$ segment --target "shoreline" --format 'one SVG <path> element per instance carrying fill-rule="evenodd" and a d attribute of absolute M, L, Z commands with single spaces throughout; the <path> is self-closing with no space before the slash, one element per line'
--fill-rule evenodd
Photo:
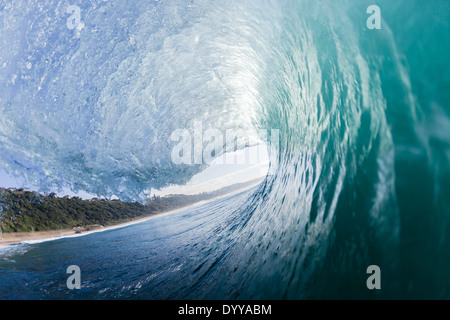
<path fill-rule="evenodd" d="M 29 242 L 43 242 L 57 240 L 65 238 L 72 238 L 79 237 L 95 233 L 117 229 L 140 223 L 159 217 L 173 213 L 197 205 L 195 204 L 168 211 L 133 219 L 129 221 L 107 226 L 106 227 L 98 225 L 70 229 L 66 229 L 45 231 L 30 232 L 8 233 L 0 234 L 0 247 L 12 245 L 16 245 Z"/>
<path fill-rule="evenodd" d="M 8 233 L 0 234 L 0 248 L 6 246 L 32 242 L 34 243 L 52 241 L 67 238 L 72 238 L 79 237 L 95 233 L 117 229 L 144 222 L 156 218 L 174 213 L 182 210 L 211 202 L 218 199 L 244 192 L 253 188 L 259 184 L 256 183 L 246 188 L 245 188 L 206 200 L 198 202 L 193 204 L 168 211 L 133 219 L 129 221 L 119 223 L 105 227 L 99 225 L 89 226 L 71 229 L 67 229 L 44 231 L 30 232 Z"/>

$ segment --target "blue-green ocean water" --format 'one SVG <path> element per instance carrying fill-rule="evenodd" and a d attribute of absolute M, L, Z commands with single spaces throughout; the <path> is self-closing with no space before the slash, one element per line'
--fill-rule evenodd
<path fill-rule="evenodd" d="M 450 4 L 447 0 L 412 1 L 307 1 L 189 1 L 94 1 L 79 3 L 84 28 L 77 32 L 66 27 L 68 1 L 0 1 L 0 134 L 0 166 L 42 191 L 65 187 L 128 200 L 141 200 L 147 189 L 188 181 L 203 166 L 175 166 L 170 160 L 168 138 L 174 129 L 190 127 L 195 121 L 203 121 L 204 127 L 280 129 L 279 150 L 271 153 L 271 173 L 257 189 L 140 225 L 79 238 L 9 247 L 0 250 L 0 293 L 3 298 L 272 298 L 280 299 L 361 298 L 450 298 L 450 71 L 448 57 L 450 50 Z M 65 267 L 79 263 L 86 281 L 81 292 L 69 292 L 65 287 Z M 368 265 L 379 265 L 382 273 L 382 289 L 371 291 L 366 286 Z M 379 5 L 382 19 L 380 31 L 367 29 L 368 5 Z"/>

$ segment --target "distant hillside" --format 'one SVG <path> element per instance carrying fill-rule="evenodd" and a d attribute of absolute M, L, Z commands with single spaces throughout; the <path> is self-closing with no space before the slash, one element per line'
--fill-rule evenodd
<path fill-rule="evenodd" d="M 212 192 L 195 195 L 171 195 L 164 197 L 153 197 L 145 204 L 123 202 L 119 200 L 101 200 L 97 199 L 83 200 L 77 197 L 71 198 L 67 196 L 61 198 L 53 194 L 45 195 L 21 189 L 0 189 L 0 233 L 28 232 L 67 229 L 97 225 L 108 226 L 184 207 L 202 201 L 214 198 L 255 184 L 256 180 L 245 183 L 241 183 Z"/>

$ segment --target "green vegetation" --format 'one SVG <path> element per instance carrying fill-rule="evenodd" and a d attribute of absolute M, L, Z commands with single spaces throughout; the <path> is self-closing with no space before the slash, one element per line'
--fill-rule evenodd
<path fill-rule="evenodd" d="M 82 200 L 78 198 L 59 198 L 47 196 L 43 196 L 33 192 L 7 191 L 0 195 L 0 206 L 3 210 L 0 213 L 0 226 L 3 233 L 18 232 L 49 231 L 49 230 L 66 229 L 82 226 L 94 225 L 98 224 L 103 225 L 109 225 L 132 219 L 138 217 L 154 213 L 151 208 L 137 203 L 126 203 L 119 201 L 101 201 L 103 200 L 90 201 Z"/>
<path fill-rule="evenodd" d="M 0 233 L 47 231 L 99 225 L 108 226 L 176 209 L 184 207 L 200 201 L 207 200 L 222 195 L 251 184 L 254 181 L 225 188 L 214 192 L 195 195 L 172 195 L 165 197 L 154 197 L 145 204 L 123 202 L 119 200 L 100 200 L 96 199 L 88 200 L 66 197 L 60 198 L 53 194 L 46 196 L 25 190 L 4 189 L 0 191 Z"/>

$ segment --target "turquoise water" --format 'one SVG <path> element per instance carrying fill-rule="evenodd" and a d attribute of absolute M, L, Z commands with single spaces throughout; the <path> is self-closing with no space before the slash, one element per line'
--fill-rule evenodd
<path fill-rule="evenodd" d="M 148 189 L 187 181 L 205 166 L 175 166 L 171 161 L 168 139 L 175 128 L 188 128 L 196 121 L 202 121 L 205 128 L 263 128 L 280 130 L 279 151 L 271 150 L 271 173 L 257 189 L 219 203 L 204 206 L 200 210 L 111 232 L 21 247 L 25 253 L 2 253 L 0 290 L 2 297 L 55 298 L 306 298 L 450 298 L 450 134 L 449 1 L 280 1 L 211 1 L 165 2 L 135 1 L 127 4 L 118 1 L 79 3 L 84 27 L 78 34 L 66 27 L 65 5 L 47 0 L 38 8 L 37 2 L 0 3 L 0 13 L 11 32 L 0 32 L 0 150 L 0 166 L 42 191 L 63 187 L 130 200 L 143 200 Z M 67 261 L 79 262 L 87 281 L 84 293 L 66 292 L 63 287 L 66 275 L 60 273 Z M 368 265 L 379 265 L 382 273 L 382 290 L 370 291 L 366 286 Z M 381 8 L 381 30 L 368 30 L 366 7 L 374 4 Z M 191 227 L 180 235 L 176 230 Z M 139 233 L 146 241 L 136 241 Z"/>

